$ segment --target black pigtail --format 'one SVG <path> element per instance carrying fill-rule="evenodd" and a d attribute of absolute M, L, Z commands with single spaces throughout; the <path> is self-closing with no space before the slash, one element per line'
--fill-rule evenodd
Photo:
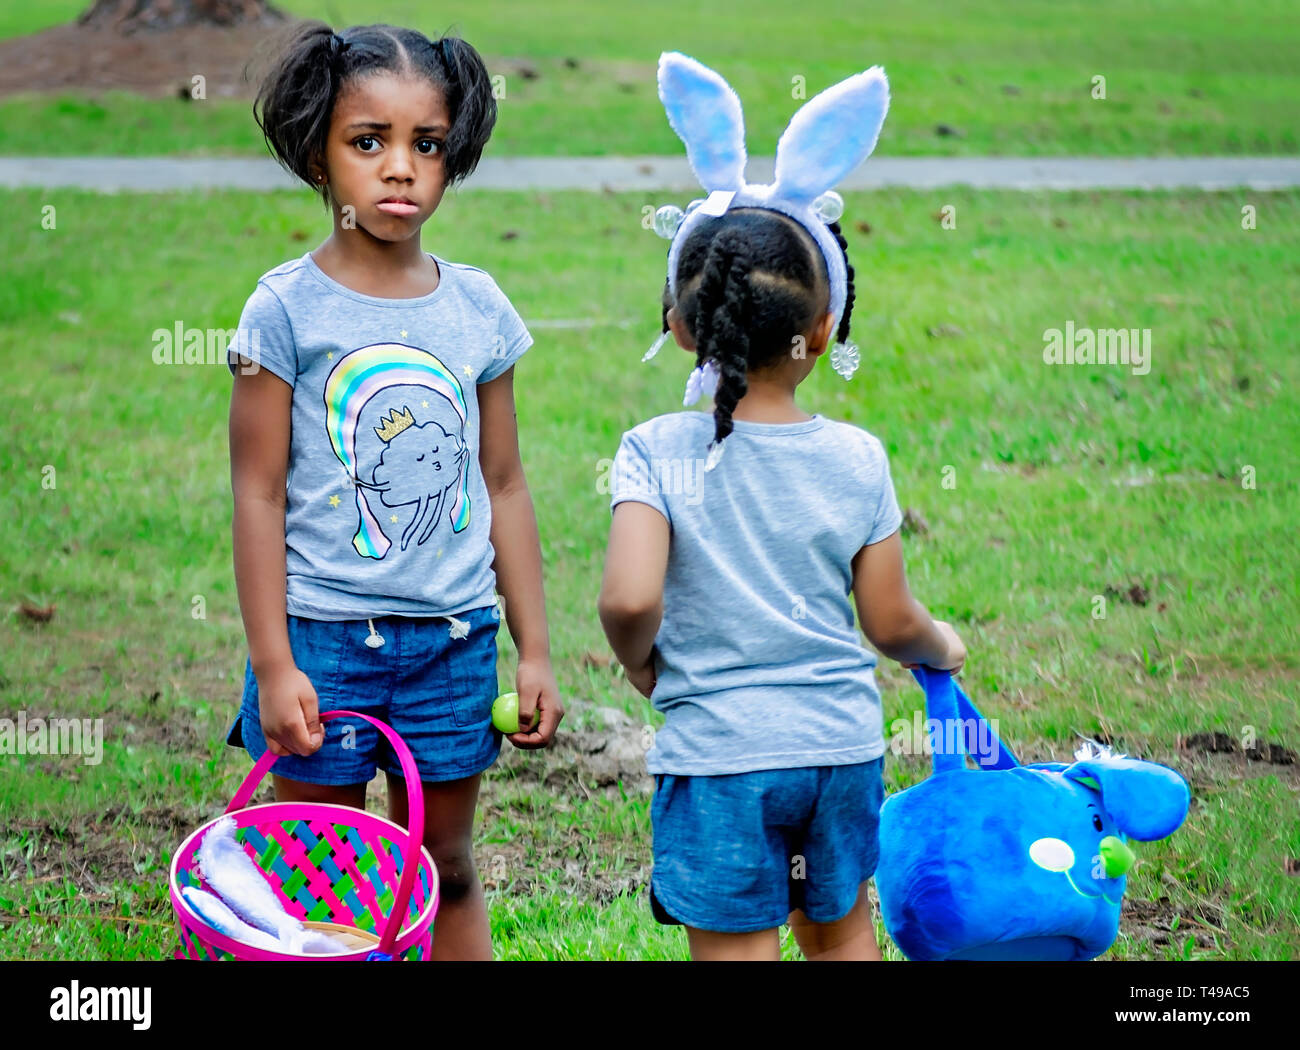
<path fill-rule="evenodd" d="M 447 185 L 453 185 L 472 173 L 493 130 L 497 116 L 497 107 L 489 75 L 480 55 L 470 44 L 460 38 L 446 36 L 433 43 L 433 49 L 446 73 L 448 110 L 453 114 L 452 126 L 446 140 L 444 161 Z"/>
<path fill-rule="evenodd" d="M 848 246 L 839 222 L 835 221 L 827 225 L 844 254 L 847 278 L 846 287 L 846 298 L 843 311 L 836 334 L 836 342 L 843 343 L 848 341 L 851 317 L 855 298 L 855 271 L 848 257 Z"/>
<path fill-rule="evenodd" d="M 335 35 L 330 27 L 321 22 L 309 22 L 292 31 L 278 57 L 262 81 L 253 106 L 253 115 L 272 154 L 284 168 L 310 186 L 328 203 L 328 189 L 320 184 L 313 167 L 323 159 L 333 105 L 342 76 L 348 45 Z"/>
<path fill-rule="evenodd" d="M 710 244 L 696 295 L 696 311 L 697 366 L 712 358 L 717 362 L 720 375 L 714 402 L 715 433 L 713 445 L 719 445 L 733 430 L 732 413 L 747 391 L 747 373 L 749 365 L 749 322 L 752 293 L 748 277 L 751 267 L 748 242 L 743 234 L 734 230 L 723 230 Z"/>

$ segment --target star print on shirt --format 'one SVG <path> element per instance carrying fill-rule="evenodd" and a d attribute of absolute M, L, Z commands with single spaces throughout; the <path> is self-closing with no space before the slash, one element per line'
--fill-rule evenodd
<path fill-rule="evenodd" d="M 463 368 L 464 373 L 468 377 L 472 377 L 474 373 L 472 367 L 467 364 Z"/>
<path fill-rule="evenodd" d="M 330 495 L 329 502 L 331 507 L 338 507 L 340 504 L 340 498 L 336 495 Z"/>
<path fill-rule="evenodd" d="M 406 338 L 408 334 L 406 330 L 401 330 L 400 334 L 402 338 Z"/>

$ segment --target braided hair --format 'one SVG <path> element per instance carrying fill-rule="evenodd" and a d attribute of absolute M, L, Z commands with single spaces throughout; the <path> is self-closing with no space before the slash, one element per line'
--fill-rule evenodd
<path fill-rule="evenodd" d="M 829 308 L 829 282 L 824 258 L 814 239 L 797 222 L 771 209 L 741 207 L 698 223 L 681 249 L 677 275 L 678 297 L 675 304 L 666 283 L 663 295 L 663 331 L 669 331 L 667 312 L 674 305 L 695 340 L 697 367 L 710 360 L 716 361 L 720 376 L 714 400 L 714 448 L 733 431 L 732 412 L 748 390 L 748 374 L 777 364 Z M 855 295 L 853 267 L 848 264 L 847 243 L 837 221 L 828 225 L 845 256 L 848 283 L 845 306 L 835 337 L 840 343 L 848 339 Z"/>
<path fill-rule="evenodd" d="M 452 122 L 442 149 L 448 187 L 464 179 L 475 169 L 495 124 L 497 108 L 488 73 L 479 53 L 463 39 L 447 35 L 434 42 L 416 30 L 383 25 L 353 27 L 339 34 L 322 22 L 310 21 L 293 28 L 260 85 L 252 110 L 268 146 L 280 164 L 319 193 L 327 206 L 330 202 L 329 189 L 313 179 L 312 166 L 323 162 L 332 111 L 342 88 L 350 79 L 383 72 L 424 76 L 443 93 Z"/>

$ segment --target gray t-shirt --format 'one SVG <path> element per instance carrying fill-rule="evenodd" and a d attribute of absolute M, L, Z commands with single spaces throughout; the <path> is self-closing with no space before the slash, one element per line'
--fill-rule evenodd
<path fill-rule="evenodd" d="M 902 523 L 882 443 L 864 429 L 817 415 L 805 422 L 768 424 L 737 420 L 716 469 L 706 474 L 703 463 L 715 428 L 711 413 L 688 411 L 657 416 L 625 433 L 610 471 L 611 512 L 620 501 L 635 500 L 656 508 L 670 523 L 671 540 L 664 592 L 664 617 L 655 641 L 657 684 L 650 699 L 667 718 L 646 758 L 650 773 L 714 775 L 778 768 L 859 763 L 873 760 L 885 752 L 880 697 L 874 678 L 876 655 L 862 644 L 851 602 L 852 560 L 862 547 L 885 539 Z"/>
<path fill-rule="evenodd" d="M 293 387 L 286 516 L 287 612 L 304 617 L 334 621 L 384 615 L 446 616 L 495 603 L 494 550 L 490 542 L 491 506 L 479 462 L 479 418 L 476 385 L 494 379 L 511 367 L 533 342 L 523 322 L 491 276 L 481 269 L 436 257 L 441 279 L 435 291 L 419 298 L 389 299 L 360 294 L 326 276 L 307 253 L 264 274 L 244 307 L 235 339 L 229 345 L 231 372 L 237 371 L 236 353 L 243 354 Z"/>

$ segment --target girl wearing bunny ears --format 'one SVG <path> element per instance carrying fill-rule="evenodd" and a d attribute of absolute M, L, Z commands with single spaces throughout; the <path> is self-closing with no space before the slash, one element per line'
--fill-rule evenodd
<path fill-rule="evenodd" d="M 650 360 L 669 335 L 696 359 L 684 404 L 712 395 L 713 413 L 677 412 L 656 417 L 623 434 L 611 476 L 611 536 L 598 608 L 607 636 L 631 683 L 666 716 L 646 760 L 654 777 L 652 909 L 659 922 L 685 925 L 694 959 L 779 959 L 779 926 L 788 922 L 809 959 L 880 959 L 865 885 L 875 870 L 884 742 L 873 654 L 855 630 L 852 593 L 865 635 L 881 653 L 906 665 L 957 670 L 966 655 L 952 627 L 935 621 L 907 589 L 899 534 L 901 516 L 881 441 L 863 429 L 801 410 L 794 393 L 836 336 L 831 365 L 847 379 L 858 365 L 858 350 L 847 342 L 854 295 L 846 242 L 836 222 L 843 204 L 831 188 L 872 152 L 888 106 L 888 83 L 878 66 L 849 78 L 812 99 L 795 115 L 779 143 L 772 185 L 747 184 L 741 103 L 721 76 L 680 53 L 664 53 L 659 62 L 659 95 L 708 196 L 683 212 L 669 205 L 656 213 L 656 232 L 670 238 L 662 336 L 644 357 Z"/>

